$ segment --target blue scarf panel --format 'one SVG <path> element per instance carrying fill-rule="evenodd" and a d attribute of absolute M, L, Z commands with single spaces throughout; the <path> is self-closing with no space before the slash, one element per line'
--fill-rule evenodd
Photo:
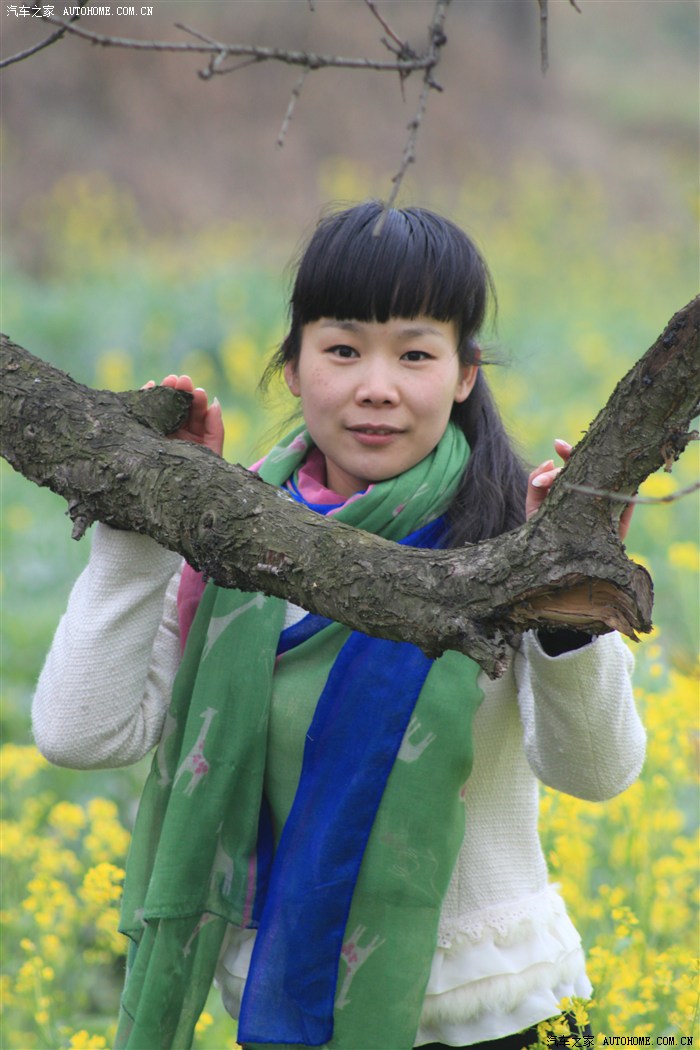
<path fill-rule="evenodd" d="M 255 916 L 260 923 L 241 1006 L 238 1035 L 240 1041 L 321 1046 L 333 1036 L 333 1010 L 341 952 L 350 907 L 362 860 L 383 793 L 417 701 L 433 662 L 414 644 L 377 639 L 354 630 L 342 648 L 331 669 L 308 730 L 299 785 L 273 860 L 267 846 L 263 848 L 272 865 L 261 864 Z M 333 622 L 311 613 L 281 633 L 278 653 L 287 652 Z M 445 533 L 445 519 L 439 518 L 401 540 L 402 545 L 437 548 Z"/>

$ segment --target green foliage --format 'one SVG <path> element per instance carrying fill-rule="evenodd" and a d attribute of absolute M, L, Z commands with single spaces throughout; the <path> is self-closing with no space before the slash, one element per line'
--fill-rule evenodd
<path fill-rule="evenodd" d="M 33 686 L 73 580 L 87 557 L 87 543 L 73 544 L 62 500 L 29 484 L 2 464 L 3 724 L 4 830 L 3 1045 L 47 1048 L 109 1045 L 121 978 L 122 945 L 115 931 L 115 903 L 134 806 L 144 770 L 74 774 L 47 766 L 30 746 L 29 707 Z M 61 184 L 27 218 L 39 262 L 31 274 L 5 263 L 4 327 L 13 339 L 89 384 L 124 390 L 173 371 L 188 372 L 224 404 L 228 458 L 246 463 L 257 457 L 292 406 L 277 390 L 263 407 L 255 389 L 266 360 L 284 332 L 284 287 L 279 277 L 289 246 L 262 251 L 263 236 L 241 225 L 199 233 L 184 245 L 146 236 L 130 201 L 100 178 Z M 650 731 L 650 758 L 643 779 L 614 802 L 594 807 L 545 793 L 542 828 L 549 859 L 588 947 L 601 1002 L 591 1012 L 600 1033 L 692 1031 L 697 988 L 691 971 L 695 920 L 691 847 L 693 706 L 697 699 L 697 501 L 692 499 L 636 510 L 629 547 L 653 571 L 659 632 L 641 647 L 639 696 Z M 657 336 L 671 315 L 694 294 L 696 249 L 685 232 L 616 224 L 600 185 L 560 181 L 550 171 L 529 167 L 499 186 L 470 184 L 454 216 L 477 237 L 492 267 L 500 302 L 499 327 L 484 341 L 513 360 L 489 372 L 509 427 L 533 463 L 551 456 L 554 436 L 577 440 L 622 375 Z M 643 493 L 663 496 L 698 477 L 698 448 L 688 451 L 671 475 L 657 474 L 644 485 Z M 202 1047 L 233 1046 L 234 1030 L 214 998 L 197 1039 Z M 327 171 L 329 196 L 363 197 L 362 179 L 344 164 L 339 187 Z"/>

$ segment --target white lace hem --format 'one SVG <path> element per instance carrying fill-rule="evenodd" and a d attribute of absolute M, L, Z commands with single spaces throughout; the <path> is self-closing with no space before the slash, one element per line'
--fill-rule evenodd
<path fill-rule="evenodd" d="M 547 884 L 543 889 L 535 893 L 520 897 L 516 900 L 503 902 L 477 911 L 470 911 L 461 915 L 449 915 L 443 907 L 438 933 L 438 948 L 450 949 L 455 939 L 467 938 L 475 943 L 480 942 L 491 931 L 495 943 L 503 945 L 522 941 L 529 931 L 544 926 L 549 928 L 552 924 L 572 927 L 564 903 L 559 893 L 557 884 Z"/>
<path fill-rule="evenodd" d="M 440 942 L 433 959 L 416 1045 L 427 1042 L 440 1042 L 449 1045 L 465 1045 L 513 1034 L 559 1012 L 559 1001 L 566 996 L 589 996 L 591 988 L 585 973 L 585 963 L 579 936 L 567 914 L 563 901 L 552 885 L 542 892 L 469 915 L 449 925 L 441 924 Z"/>

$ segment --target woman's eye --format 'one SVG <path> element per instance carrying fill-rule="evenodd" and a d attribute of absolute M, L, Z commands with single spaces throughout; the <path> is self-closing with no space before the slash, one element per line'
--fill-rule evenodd
<path fill-rule="evenodd" d="M 348 359 L 357 356 L 357 352 L 353 347 L 342 344 L 338 344 L 328 348 L 327 352 L 333 355 L 341 358 Z"/>
<path fill-rule="evenodd" d="M 432 355 L 425 351 L 419 350 L 412 350 L 407 352 L 403 355 L 403 359 L 412 362 L 417 362 L 431 359 Z"/>

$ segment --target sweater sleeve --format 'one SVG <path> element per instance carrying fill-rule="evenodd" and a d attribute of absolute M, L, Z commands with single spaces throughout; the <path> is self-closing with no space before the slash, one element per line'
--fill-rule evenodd
<path fill-rule="evenodd" d="M 617 633 L 606 635 L 579 649 L 554 657 L 547 656 L 534 634 L 528 633 L 522 638 L 522 646 L 515 658 L 515 669 L 527 760 L 535 775 L 548 786 L 585 800 L 602 801 L 623 792 L 640 774 L 645 755 L 645 733 L 634 704 L 631 676 L 634 658 Z"/>
<path fill-rule="evenodd" d="M 59 624 L 37 685 L 32 707 L 33 732 L 38 749 L 53 764 L 79 769 L 110 768 L 137 762 L 158 742 L 180 656 L 176 601 L 182 558 L 145 537 L 96 525 L 89 563 L 74 585 L 66 611 Z"/>

